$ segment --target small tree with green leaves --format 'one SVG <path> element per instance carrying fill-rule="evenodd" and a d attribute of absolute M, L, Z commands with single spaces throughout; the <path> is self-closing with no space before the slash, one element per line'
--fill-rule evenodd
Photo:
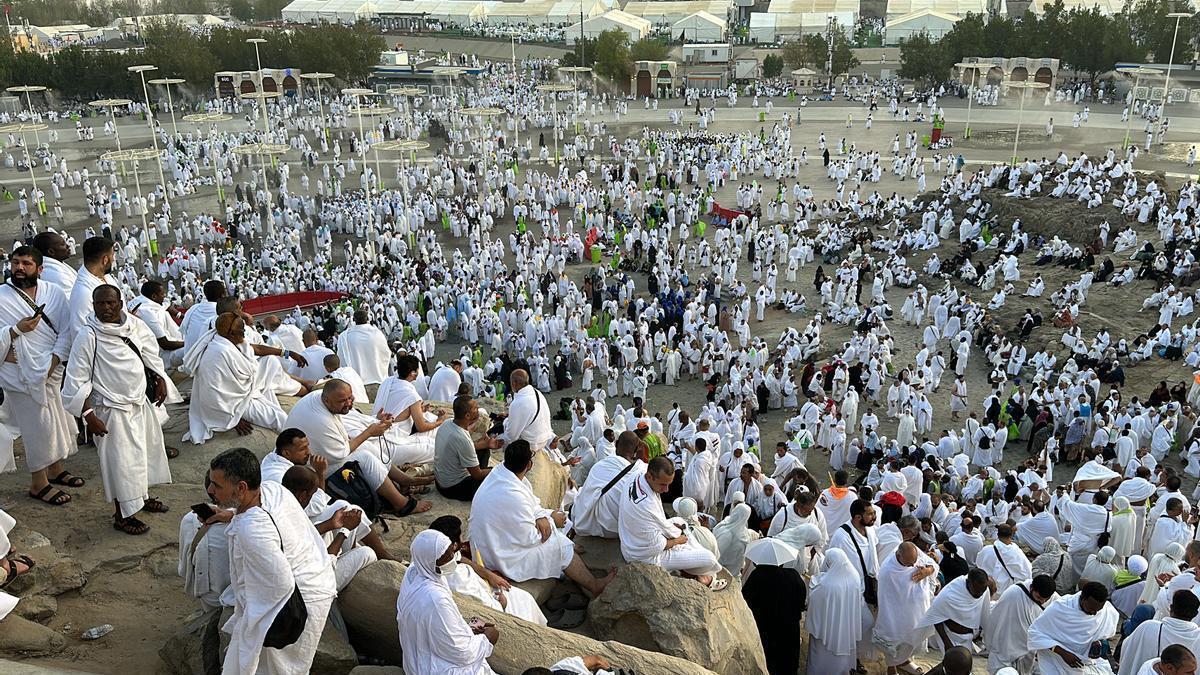
<path fill-rule="evenodd" d="M 762 74 L 764 78 L 772 78 L 777 77 L 783 73 L 784 65 L 784 58 L 776 54 L 769 54 L 763 59 L 762 66 Z"/>

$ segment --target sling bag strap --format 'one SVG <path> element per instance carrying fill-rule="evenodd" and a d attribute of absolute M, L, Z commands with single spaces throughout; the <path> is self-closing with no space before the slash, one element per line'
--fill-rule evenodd
<path fill-rule="evenodd" d="M 1060 560 L 1057 568 L 1052 576 L 1053 579 L 1057 580 L 1057 578 L 1062 569 L 1064 563 L 1066 559 L 1066 555 L 1060 556 Z"/>
<path fill-rule="evenodd" d="M 603 498 L 605 494 L 611 490 L 619 481 L 631 471 L 635 462 L 631 462 L 623 469 L 619 472 L 603 487 L 598 496 L 597 501 Z"/>
<path fill-rule="evenodd" d="M 5 285 L 13 289 L 13 290 L 30 308 L 36 312 L 38 309 L 38 305 L 24 292 L 10 282 L 6 282 Z M 42 320 L 46 322 L 47 326 L 57 334 L 58 330 L 48 316 L 43 311 Z"/>
<path fill-rule="evenodd" d="M 864 577 L 868 574 L 865 565 L 865 559 L 852 529 L 849 524 L 843 524 L 840 528 L 846 531 L 855 549 L 860 561 L 860 564 Z"/>
<path fill-rule="evenodd" d="M 995 543 L 991 546 L 998 561 L 1005 572 L 1005 573 L 1009 575 L 1011 579 L 1016 580 L 1016 578 L 1008 569 L 996 544 Z"/>

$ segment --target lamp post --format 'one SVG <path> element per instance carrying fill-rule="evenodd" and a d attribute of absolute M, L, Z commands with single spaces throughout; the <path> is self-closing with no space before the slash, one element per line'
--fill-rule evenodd
<path fill-rule="evenodd" d="M 1166 118 L 1165 113 L 1165 107 L 1168 100 L 1169 92 L 1170 76 L 1173 64 L 1174 53 L 1181 19 L 1191 17 L 1193 13 L 1187 12 L 1172 12 L 1165 15 L 1169 18 L 1175 18 L 1175 24 L 1170 55 L 1165 77 L 1163 93 L 1160 106 L 1158 133 L 1160 145 L 1164 134 L 1164 126 Z"/>
<path fill-rule="evenodd" d="M 231 149 L 235 154 L 248 155 L 256 155 L 260 157 L 260 161 L 263 168 L 263 189 L 269 193 L 265 171 L 266 156 L 271 156 L 273 163 L 275 156 L 285 154 L 291 147 L 287 145 L 262 142 L 241 145 Z M 273 234 L 273 220 L 270 216 L 269 209 L 265 203 L 261 205 L 263 220 L 269 234 Z"/>
<path fill-rule="evenodd" d="M 1127 75 L 1133 75 L 1135 79 L 1133 88 L 1130 91 L 1130 100 L 1126 117 L 1126 125 L 1124 138 L 1123 149 L 1127 149 L 1130 144 L 1130 125 L 1132 120 L 1134 107 L 1136 100 L 1137 91 L 1140 86 L 1140 81 L 1142 77 L 1159 75 L 1163 72 L 1158 69 L 1139 66 L 1118 67 L 1118 71 Z"/>
<path fill-rule="evenodd" d="M 375 93 L 373 90 L 365 88 L 346 88 L 341 91 L 342 95 L 353 96 L 356 103 L 355 110 L 360 112 L 362 108 L 362 97 L 371 95 Z M 365 132 L 363 126 L 362 113 L 356 115 L 358 119 L 359 132 L 359 150 L 362 166 L 362 171 L 365 176 L 367 169 L 365 150 L 366 141 Z M 370 193 L 370 183 L 368 182 L 366 187 L 368 198 Z"/>
<path fill-rule="evenodd" d="M 962 62 L 955 65 L 958 68 L 971 73 L 969 84 L 968 106 L 967 113 L 966 126 L 964 132 L 964 140 L 969 139 L 971 134 L 971 114 L 974 95 L 976 88 L 976 81 L 983 73 L 991 69 L 991 64 Z"/>
<path fill-rule="evenodd" d="M 107 161 L 122 162 L 128 161 L 132 163 L 134 180 L 138 198 L 138 205 L 144 231 L 147 227 L 147 210 L 142 206 L 143 196 L 139 174 L 141 160 L 159 156 L 155 149 L 139 148 L 110 151 L 101 155 L 100 159 Z"/>
<path fill-rule="evenodd" d="M 1040 82 L 1025 80 L 1027 81 L 1019 81 L 1009 82 L 1007 86 L 1019 89 L 1021 92 L 1021 97 L 1017 125 L 1014 140 L 1012 159 L 1012 165 L 1015 166 L 1017 161 L 1017 151 L 1023 115 L 1024 102 L 1026 97 L 1025 90 L 1036 90 L 1048 88 L 1048 84 Z"/>
<path fill-rule="evenodd" d="M 34 193 L 31 197 L 35 199 L 38 188 L 36 177 L 33 166 L 34 162 L 34 156 L 28 150 L 25 134 L 31 130 L 36 133 L 49 128 L 45 123 L 29 122 L 22 123 L 18 122 L 0 127 L 0 133 L 20 133 L 22 141 L 22 146 L 25 152 L 27 165 L 29 172 Z M 41 214 L 41 203 L 39 199 L 33 206 L 36 213 Z"/>
<path fill-rule="evenodd" d="M 40 148 L 40 130 L 31 126 L 37 124 L 36 117 L 31 98 L 32 93 L 47 91 L 47 87 L 42 85 L 18 85 L 8 87 L 5 91 L 18 94 L 25 93 L 27 105 L 30 116 L 30 128 L 34 131 L 36 147 Z"/>
<path fill-rule="evenodd" d="M 553 103 L 553 113 L 552 134 L 554 138 L 555 162 L 555 166 L 561 166 L 561 160 L 559 156 L 557 105 L 558 94 L 572 89 L 569 85 L 557 83 L 546 84 L 538 85 L 537 90 L 551 94 Z"/>
<path fill-rule="evenodd" d="M 161 85 L 165 87 L 168 101 L 168 106 L 171 118 L 174 135 L 178 136 L 178 131 L 173 101 L 171 94 L 171 85 L 177 85 L 186 82 L 186 79 L 167 77 L 154 79 L 147 81 L 151 84 Z"/>
<path fill-rule="evenodd" d="M 128 67 L 128 71 L 138 73 L 140 77 L 143 89 L 146 106 L 146 117 L 152 141 L 152 146 L 155 152 L 158 153 L 157 136 L 154 126 L 152 109 L 148 95 L 147 81 L 145 75 L 146 72 L 156 71 L 158 67 L 151 65 L 137 65 Z M 161 154 L 158 160 L 158 170 L 160 177 L 160 183 L 163 189 L 163 196 L 165 202 L 167 199 L 168 191 L 163 170 Z"/>
<path fill-rule="evenodd" d="M 264 77 L 261 62 L 260 50 L 259 45 L 265 43 L 267 40 L 263 38 L 249 38 L 245 41 L 254 45 L 256 60 L 258 79 L 258 83 L 257 87 L 259 92 L 263 94 L 263 87 Z M 266 102 L 265 98 L 259 98 L 262 110 L 264 125 L 264 133 L 269 133 L 269 122 L 266 107 Z"/>
<path fill-rule="evenodd" d="M 184 116 L 185 121 L 196 123 L 198 136 L 202 134 L 201 125 L 206 122 L 211 123 L 223 122 L 232 119 L 232 116 L 222 113 L 197 113 Z M 224 196 L 218 164 L 218 158 L 216 154 L 217 143 L 212 143 L 211 148 L 211 159 L 213 166 L 214 179 L 217 190 L 218 206 L 224 205 Z"/>
<path fill-rule="evenodd" d="M 328 133 L 327 119 L 325 116 L 323 99 L 321 96 L 321 82 L 326 79 L 330 79 L 334 77 L 334 73 L 322 72 L 310 72 L 299 75 L 301 79 L 313 81 L 316 91 L 316 96 L 323 125 L 323 135 Z"/>
<path fill-rule="evenodd" d="M 579 106 L 580 104 L 578 92 L 578 80 L 579 74 L 592 72 L 593 68 L 585 66 L 568 66 L 559 68 L 559 72 L 564 72 L 571 73 L 573 78 L 574 118 L 575 133 L 579 134 Z"/>

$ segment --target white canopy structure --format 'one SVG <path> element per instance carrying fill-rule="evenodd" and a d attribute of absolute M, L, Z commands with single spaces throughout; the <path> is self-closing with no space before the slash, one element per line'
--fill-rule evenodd
<path fill-rule="evenodd" d="M 423 16 L 445 22 L 460 25 L 468 25 L 485 19 L 487 15 L 485 5 L 477 0 L 378 0 L 374 3 L 376 14 L 381 17 L 394 16 Z"/>
<path fill-rule="evenodd" d="M 988 0 L 888 0 L 886 16 L 886 22 L 910 16 L 922 11 L 927 10 L 960 18 L 969 14 L 988 14 Z M 1037 4 L 1037 0 L 1032 4 Z"/>
<path fill-rule="evenodd" d="M 297 23 L 314 23 L 318 22 L 352 24 L 360 20 L 367 20 L 375 15 L 375 5 L 369 0 L 294 0 L 282 9 L 282 16 L 285 21 Z"/>
<path fill-rule="evenodd" d="M 601 0 L 555 0 L 526 0 L 522 2 L 507 2 L 496 0 L 490 0 L 484 3 L 488 23 L 494 25 L 563 25 L 579 23 L 581 6 L 585 20 L 597 17 L 606 12 L 606 7 Z"/>
<path fill-rule="evenodd" d="M 724 18 L 719 18 L 705 11 L 699 11 L 684 18 L 674 24 L 671 31 L 673 36 L 683 36 L 685 41 L 696 43 L 724 42 L 727 23 Z"/>
<path fill-rule="evenodd" d="M 722 20 L 728 16 L 733 0 L 665 0 L 659 1 L 633 0 L 625 6 L 624 11 L 628 13 L 645 19 L 655 26 L 672 27 L 678 22 L 688 18 L 699 12 L 703 12 Z"/>
<path fill-rule="evenodd" d="M 640 17 L 625 13 L 618 9 L 611 9 L 599 16 L 584 20 L 582 23 L 577 22 L 566 29 L 565 33 L 568 44 L 574 44 L 579 41 L 580 30 L 586 38 L 595 38 L 605 31 L 614 30 L 624 31 L 629 37 L 630 43 L 639 40 L 650 34 L 650 22 Z"/>
<path fill-rule="evenodd" d="M 952 30 L 961 17 L 928 9 L 924 9 L 887 21 L 885 29 L 885 45 L 897 45 L 902 41 L 922 32 L 926 33 L 933 39 L 939 39 Z"/>

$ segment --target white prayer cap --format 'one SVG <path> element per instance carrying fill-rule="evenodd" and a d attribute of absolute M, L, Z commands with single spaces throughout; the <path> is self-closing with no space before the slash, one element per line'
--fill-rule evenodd
<path fill-rule="evenodd" d="M 1132 573 L 1139 576 L 1147 572 L 1148 568 L 1148 564 L 1145 558 L 1140 555 L 1132 555 L 1127 561 L 1126 568 Z"/>
<path fill-rule="evenodd" d="M 997 671 L 994 675 L 1019 675 L 1019 672 L 1015 669 L 1011 667 L 1004 667 Z"/>
<path fill-rule="evenodd" d="M 741 491 L 735 491 L 731 497 L 731 505 L 735 505 L 740 503 L 744 503 L 746 499 L 745 494 Z"/>

